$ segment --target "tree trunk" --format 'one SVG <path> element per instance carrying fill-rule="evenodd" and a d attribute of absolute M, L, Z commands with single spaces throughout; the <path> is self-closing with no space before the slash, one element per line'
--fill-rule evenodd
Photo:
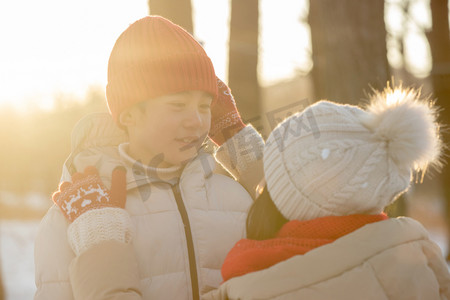
<path fill-rule="evenodd" d="M 235 98 L 238 109 L 244 121 L 258 122 L 260 111 L 260 91 L 257 74 L 258 54 L 258 21 L 259 17 L 258 4 L 258 0 L 232 0 L 230 27 L 229 56 L 229 78 L 228 83 Z"/>
<path fill-rule="evenodd" d="M 450 36 L 448 12 L 448 1 L 442 0 L 431 0 L 430 4 L 432 20 L 432 29 L 427 35 L 430 47 L 432 58 L 432 68 L 431 75 L 433 86 L 434 96 L 437 100 L 437 105 L 442 108 L 440 122 L 447 126 L 450 124 Z M 443 185 L 444 199 L 446 203 L 446 219 L 448 226 L 448 230 L 450 234 L 450 169 L 448 156 L 444 158 L 448 159 L 441 175 Z M 450 133 L 447 132 L 443 137 L 445 145 L 450 145 Z M 446 259 L 450 260 L 450 251 Z M 449 244 L 450 247 L 450 239 Z"/>
<path fill-rule="evenodd" d="M 182 27 L 187 31 L 192 34 L 194 32 L 192 16 L 192 8 L 190 0 L 148 0 L 149 12 L 154 15 L 159 15 L 164 17 L 170 20 L 174 23 Z"/>
<path fill-rule="evenodd" d="M 315 87 L 315 100 L 328 99 L 345 103 L 358 104 L 362 98 L 367 98 L 366 93 L 370 92 L 371 88 L 383 89 L 390 78 L 387 58 L 386 39 L 386 32 L 384 20 L 384 1 L 364 0 L 359 1 L 347 0 L 338 1 L 334 0 L 310 0 L 309 22 L 311 30 L 313 65 L 312 74 Z"/>

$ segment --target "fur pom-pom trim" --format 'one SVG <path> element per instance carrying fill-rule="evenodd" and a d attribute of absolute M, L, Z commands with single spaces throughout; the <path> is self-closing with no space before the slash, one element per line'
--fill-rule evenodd
<path fill-rule="evenodd" d="M 439 135 L 439 125 L 437 122 L 437 109 L 432 101 L 428 99 L 421 99 L 420 95 L 420 91 L 414 89 L 392 88 L 388 87 L 382 92 L 377 92 L 372 96 L 370 104 L 366 109 L 367 113 L 362 123 L 372 131 L 377 138 L 387 142 L 387 148 L 388 154 L 399 166 L 404 167 L 411 168 L 417 171 L 425 171 L 430 164 L 440 168 L 440 157 L 442 149 L 442 142 Z"/>

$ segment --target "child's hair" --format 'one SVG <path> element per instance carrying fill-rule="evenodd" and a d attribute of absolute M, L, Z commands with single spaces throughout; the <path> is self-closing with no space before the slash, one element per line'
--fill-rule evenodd
<path fill-rule="evenodd" d="M 257 240 L 263 240 L 273 238 L 283 225 L 289 221 L 279 211 L 272 200 L 266 187 L 252 205 L 249 211 L 246 224 L 247 234 L 247 238 Z"/>

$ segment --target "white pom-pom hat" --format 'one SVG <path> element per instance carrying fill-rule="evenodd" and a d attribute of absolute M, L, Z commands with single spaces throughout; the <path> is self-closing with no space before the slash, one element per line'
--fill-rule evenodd
<path fill-rule="evenodd" d="M 369 106 L 365 110 L 355 106 L 338 104 L 327 101 L 320 101 L 310 106 L 302 112 L 289 117 L 277 126 L 268 137 L 264 151 L 264 169 L 269 193 L 280 212 L 288 219 L 307 220 L 325 216 L 341 216 L 355 214 L 377 214 L 409 188 L 413 171 L 424 170 L 431 164 L 438 164 L 442 146 L 439 136 L 436 110 L 430 101 L 420 99 L 418 91 L 413 90 L 389 89 L 374 95 Z"/>

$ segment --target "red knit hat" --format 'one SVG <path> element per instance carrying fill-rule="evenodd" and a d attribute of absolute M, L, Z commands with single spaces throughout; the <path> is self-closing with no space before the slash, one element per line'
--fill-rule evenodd
<path fill-rule="evenodd" d="M 214 69 L 211 61 L 202 47 L 189 33 L 177 25 L 160 16 L 147 16 L 130 25 L 118 38 L 111 52 L 108 65 L 108 83 L 106 89 L 107 104 L 113 118 L 117 123 L 120 113 L 134 104 L 159 96 L 190 90 L 201 90 L 212 94 L 215 100 L 217 96 L 217 83 Z"/>

